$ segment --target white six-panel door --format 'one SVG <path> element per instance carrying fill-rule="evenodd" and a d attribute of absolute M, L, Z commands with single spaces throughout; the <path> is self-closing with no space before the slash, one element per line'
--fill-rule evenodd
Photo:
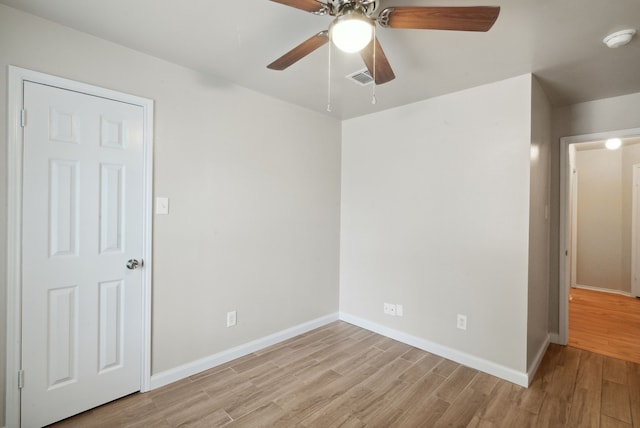
<path fill-rule="evenodd" d="M 21 393 L 21 421 L 23 427 L 40 427 L 136 391 L 140 390 L 142 360 L 142 269 L 127 269 L 128 259 L 141 259 L 143 240 L 143 109 L 139 106 L 30 82 L 24 82 L 24 105 L 26 113 L 24 136 L 22 252 L 22 369 L 24 373 L 24 386 Z"/>

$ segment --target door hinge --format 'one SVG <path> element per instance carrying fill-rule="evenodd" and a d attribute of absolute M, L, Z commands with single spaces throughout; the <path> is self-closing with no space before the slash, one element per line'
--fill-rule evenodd
<path fill-rule="evenodd" d="M 21 109 L 20 112 L 20 126 L 24 128 L 26 125 L 26 111 L 25 109 Z"/>
<path fill-rule="evenodd" d="M 24 387 L 24 372 L 23 370 L 19 370 L 18 373 L 18 388 L 21 389 Z"/>

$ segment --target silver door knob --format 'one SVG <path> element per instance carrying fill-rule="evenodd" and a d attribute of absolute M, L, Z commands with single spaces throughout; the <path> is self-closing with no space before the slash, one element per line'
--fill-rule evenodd
<path fill-rule="evenodd" d="M 127 261 L 126 267 L 130 270 L 134 270 L 139 268 L 143 266 L 143 262 L 136 259 L 131 259 Z"/>

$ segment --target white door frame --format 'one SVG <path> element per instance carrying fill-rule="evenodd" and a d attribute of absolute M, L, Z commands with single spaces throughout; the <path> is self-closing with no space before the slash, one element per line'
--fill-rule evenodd
<path fill-rule="evenodd" d="M 143 98 L 9 65 L 8 76 L 8 116 L 7 127 L 8 155 L 7 164 L 8 168 L 7 259 L 7 280 L 6 307 L 7 313 L 6 364 L 6 426 L 20 426 L 20 394 L 18 386 L 18 372 L 21 367 L 21 307 L 22 201 L 23 129 L 21 125 L 21 111 L 23 103 L 23 81 L 29 81 L 136 105 L 143 107 L 143 169 L 143 246 L 142 257 L 146 266 L 142 273 L 143 289 L 143 331 L 141 392 L 150 390 L 151 362 L 151 283 L 152 261 L 152 212 L 153 100 Z"/>
<path fill-rule="evenodd" d="M 570 212 L 569 216 L 570 220 L 568 227 L 570 227 L 570 249 L 568 255 L 570 258 L 571 267 L 570 276 L 570 287 L 576 287 L 577 283 L 577 252 L 578 198 L 578 172 L 575 163 L 576 152 L 574 147 L 568 145 L 569 163 L 569 193 L 567 196 L 570 200 L 568 208 Z"/>
<path fill-rule="evenodd" d="M 590 142 L 612 138 L 623 138 L 636 137 L 640 136 L 640 128 L 635 128 L 631 129 L 618 130 L 573 136 L 563 137 L 560 140 L 561 145 L 560 158 L 560 219 L 559 242 L 559 320 L 558 343 L 564 345 L 568 343 L 568 315 L 570 279 L 571 268 L 569 257 L 567 256 L 571 243 L 570 239 L 571 235 L 568 230 L 570 210 L 567 208 L 570 202 L 568 199 L 570 192 L 569 186 L 571 182 L 569 174 L 571 170 L 569 163 L 568 149 L 570 144 Z"/>

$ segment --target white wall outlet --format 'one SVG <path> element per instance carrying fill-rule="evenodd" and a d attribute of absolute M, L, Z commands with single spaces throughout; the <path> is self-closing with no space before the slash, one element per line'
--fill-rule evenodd
<path fill-rule="evenodd" d="M 394 304 L 388 303 L 384 303 L 383 308 L 383 312 L 388 315 L 395 316 L 396 314 L 396 305 Z"/>
<path fill-rule="evenodd" d="M 466 330 L 467 328 L 467 319 L 466 315 L 458 314 L 457 317 L 457 328 L 462 330 Z"/>
<path fill-rule="evenodd" d="M 237 313 L 234 309 L 234 311 L 227 312 L 227 327 L 231 327 L 236 325 L 237 319 Z"/>
<path fill-rule="evenodd" d="M 389 315 L 394 316 L 396 316 L 396 305 L 394 304 L 390 304 L 389 310 L 390 308 Z"/>
<path fill-rule="evenodd" d="M 396 316 L 402 317 L 403 315 L 403 305 L 399 304 L 396 304 Z"/>

